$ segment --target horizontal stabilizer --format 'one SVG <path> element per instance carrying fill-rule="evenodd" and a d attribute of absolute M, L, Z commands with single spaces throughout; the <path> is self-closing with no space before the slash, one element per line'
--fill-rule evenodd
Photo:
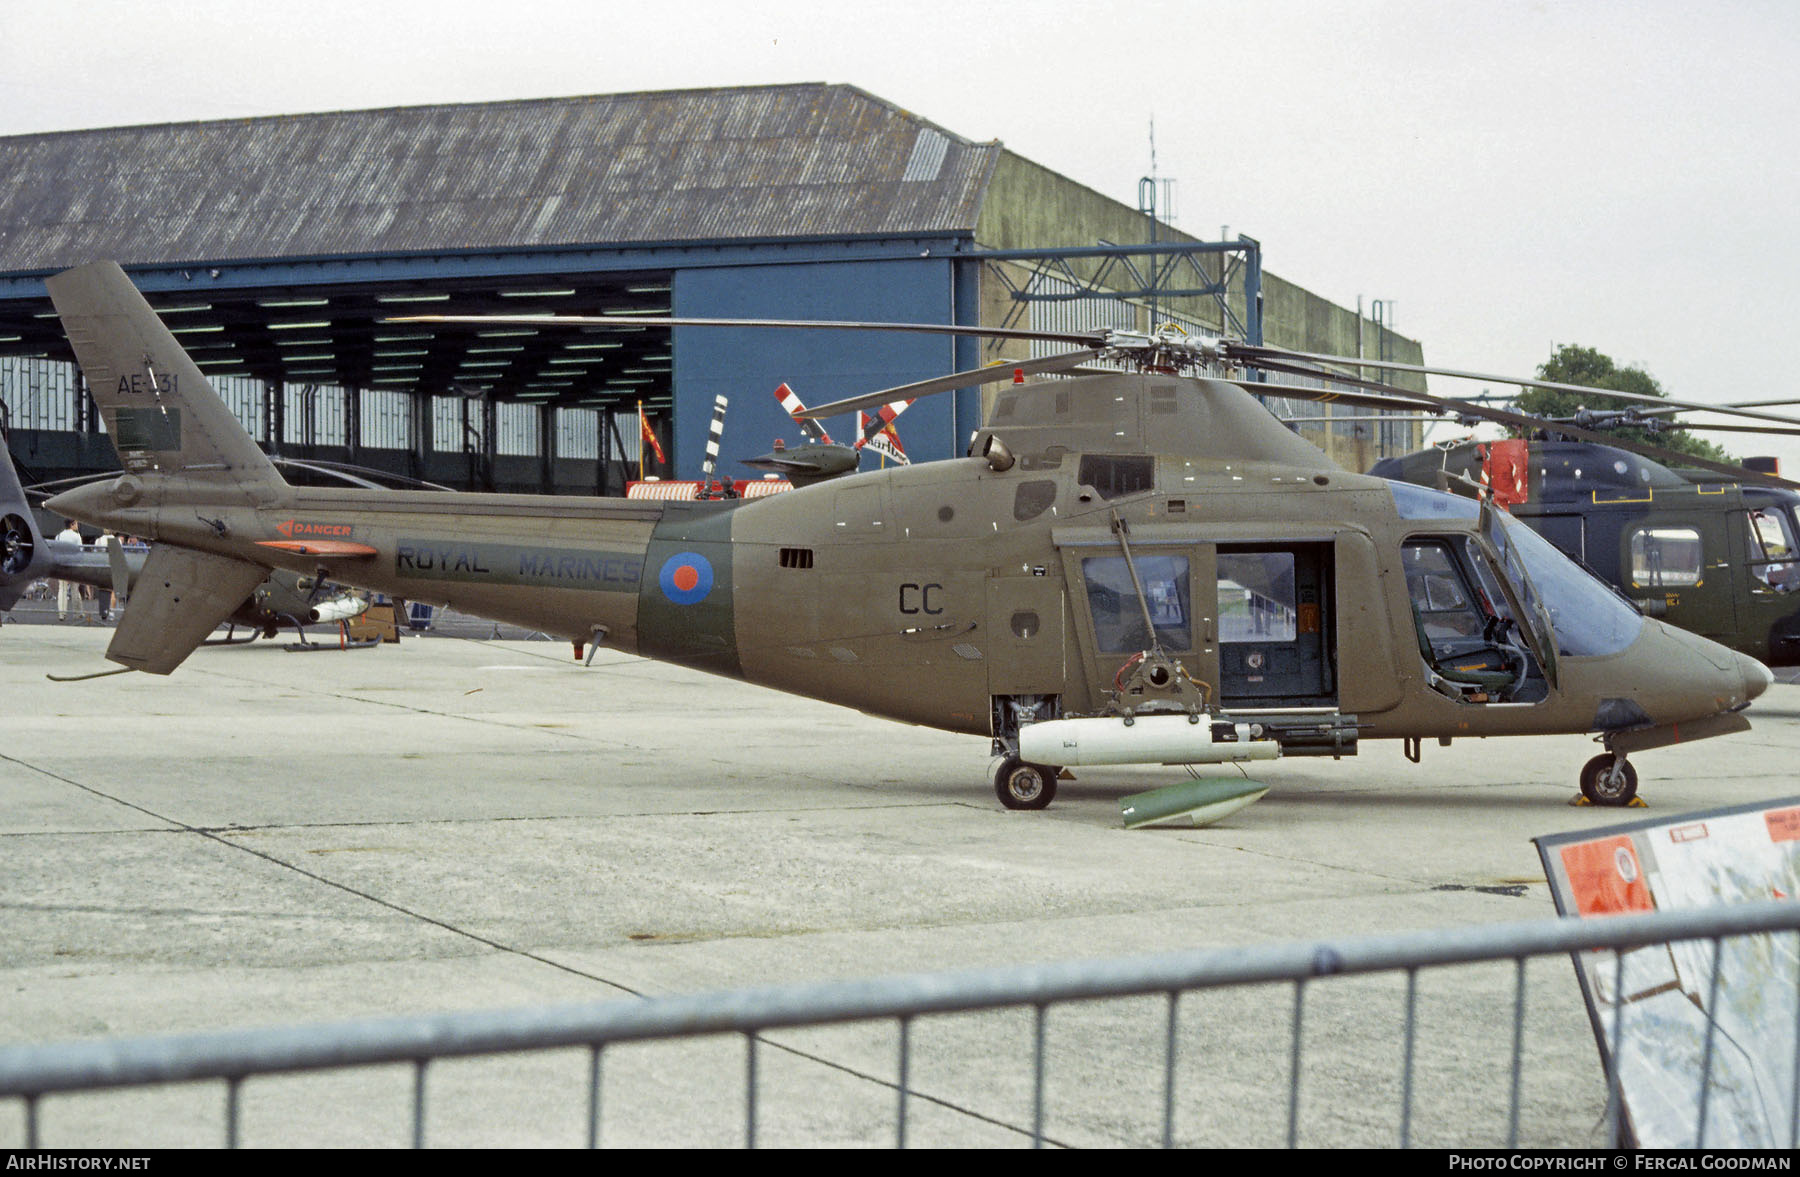
<path fill-rule="evenodd" d="M 105 657 L 124 666 L 156 674 L 169 674 L 223 621 L 238 608 L 270 572 L 260 565 L 197 551 L 160 544 L 153 546 Z"/>
<path fill-rule="evenodd" d="M 324 540 L 273 540 L 269 541 L 257 541 L 260 546 L 313 556 L 366 557 L 378 554 L 378 549 L 372 546 L 348 541 Z"/>

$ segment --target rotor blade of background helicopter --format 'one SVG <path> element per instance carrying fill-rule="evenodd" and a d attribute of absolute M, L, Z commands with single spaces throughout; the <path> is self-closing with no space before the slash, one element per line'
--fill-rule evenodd
<path fill-rule="evenodd" d="M 1779 398 L 1770 400 L 1739 402 L 1731 402 L 1702 409 L 1693 409 L 1671 406 L 1658 407 L 1636 410 L 1641 416 L 1665 416 L 1680 412 L 1705 411 L 1726 411 L 1787 405 L 1800 404 L 1800 398 Z M 1800 424 L 1800 420 L 1789 419 L 1795 424 Z M 1684 426 L 1690 428 L 1694 426 Z"/>
<path fill-rule="evenodd" d="M 1737 466 L 1717 462 L 1653 445 L 1605 435 L 1575 426 L 1459 400 L 1406 391 L 1345 375 L 1331 377 L 1339 382 L 1395 395 L 1440 408 L 1445 411 L 1496 422 L 1524 430 L 1549 430 L 1566 437 L 1609 446 L 1648 457 L 1671 466 L 1698 468 L 1721 474 L 1733 481 L 1754 483 L 1800 490 L 1800 483 Z M 1265 384 L 1254 387 L 1264 395 L 1276 395 L 1294 399 L 1329 400 L 1339 395 L 1328 390 L 1292 385 Z M 1277 364 L 1273 370 L 1292 370 Z"/>
<path fill-rule="evenodd" d="M 1081 344 L 1097 348 L 1105 341 L 1103 332 L 1059 332 L 957 325 L 850 321 L 812 321 L 668 317 L 628 315 L 580 316 L 556 315 L 425 315 L 388 317 L 380 321 L 386 323 L 452 323 L 542 326 L 577 326 L 625 329 L 647 326 L 672 327 L 720 327 L 890 331 Z"/>
<path fill-rule="evenodd" d="M 1416 423 L 1425 422 L 1443 424 L 1455 424 L 1455 419 L 1442 415 L 1358 414 L 1352 415 L 1296 417 L 1284 417 L 1278 418 L 1285 423 L 1291 424 L 1371 422 L 1394 423 Z"/>
<path fill-rule="evenodd" d="M 1672 424 L 1667 428 L 1683 431 L 1718 431 L 1776 435 L 1800 436 L 1800 422 L 1795 427 L 1785 428 L 1769 426 L 1743 425 L 1707 425 L 1684 421 L 1677 424 Z M 1630 427 L 1628 422 L 1624 427 Z"/>
<path fill-rule="evenodd" d="M 1252 366 L 1263 366 L 1260 360 L 1297 361 L 1354 367 L 1361 367 L 1511 384 L 1524 388 L 1541 388 L 1634 401 L 1675 408 L 1721 413 L 1791 425 L 1796 421 L 1792 418 L 1742 409 L 1578 385 L 1379 360 L 1298 352 L 1258 345 L 1234 345 L 1232 350 L 1236 357 Z M 1330 379 L 1343 379 L 1335 374 L 1327 374 Z"/>
<path fill-rule="evenodd" d="M 812 419 L 819 419 L 847 412 L 870 409 L 895 400 L 915 398 L 975 385 L 1013 379 L 1016 374 L 1036 374 L 1067 371 L 1097 357 L 1098 349 L 1085 349 L 1017 363 L 986 366 L 809 408 L 797 415 Z"/>

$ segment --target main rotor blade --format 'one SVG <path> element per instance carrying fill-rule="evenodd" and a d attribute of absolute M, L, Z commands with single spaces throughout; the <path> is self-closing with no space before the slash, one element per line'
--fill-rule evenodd
<path fill-rule="evenodd" d="M 815 419 L 871 408 L 897 400 L 910 399 L 971 386 L 1011 379 L 1017 374 L 1037 374 L 1069 370 L 1097 357 L 1099 350 L 1091 348 L 1013 364 L 993 365 L 908 384 L 807 409 L 799 415 Z"/>
<path fill-rule="evenodd" d="M 1792 425 L 1795 419 L 1750 410 L 1565 383 L 1387 361 L 1292 351 L 1259 345 L 1237 345 L 1234 350 L 1247 362 L 1261 367 L 1260 358 L 1361 367 L 1511 384 L 1524 388 L 1540 388 L 1640 402 L 1674 408 L 1722 413 Z M 1341 379 L 1337 374 L 1330 379 Z"/>
<path fill-rule="evenodd" d="M 1528 431 L 1548 430 L 1564 436 L 1632 452 L 1669 465 L 1699 468 L 1723 475 L 1731 480 L 1800 490 L 1800 483 L 1774 476 L 1653 445 L 1605 435 L 1591 430 L 1465 401 L 1408 391 L 1346 375 L 1332 375 L 1332 380 L 1434 406 L 1445 412 L 1471 416 Z M 1329 390 L 1281 385 L 1253 385 L 1240 382 L 1241 386 L 1270 395 L 1279 395 L 1296 399 L 1330 400 Z"/>
<path fill-rule="evenodd" d="M 886 331 L 1083 344 L 1097 348 L 1104 340 L 1103 332 L 1060 332 L 939 324 L 897 323 L 862 321 L 813 321 L 643 316 L 631 315 L 579 316 L 556 315 L 425 315 L 382 318 L 385 323 L 454 323 L 544 326 L 594 326 L 615 329 L 628 329 L 645 326 L 674 327 L 722 327 Z"/>
<path fill-rule="evenodd" d="M 1380 394 L 1348 392 L 1329 388 L 1243 380 L 1225 380 L 1258 396 L 1278 396 L 1321 403 L 1340 404 L 1352 407 L 1405 412 L 1441 412 L 1438 406 L 1424 397 L 1377 382 L 1363 381 L 1303 367 L 1270 362 L 1257 365 L 1267 371 L 1310 378 L 1325 378 L 1373 390 L 1381 390 Z"/>

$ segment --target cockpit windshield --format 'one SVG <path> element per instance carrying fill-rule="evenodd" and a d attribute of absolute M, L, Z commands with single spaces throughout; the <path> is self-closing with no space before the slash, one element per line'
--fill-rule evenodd
<path fill-rule="evenodd" d="M 1557 655 L 1576 657 L 1606 656 L 1627 649 L 1642 629 L 1643 617 L 1603 582 L 1574 562 L 1537 533 L 1508 514 L 1496 511 L 1499 527 L 1484 527 L 1484 532 L 1499 551 L 1505 573 L 1519 593 L 1524 610 L 1542 620 L 1552 632 Z"/>

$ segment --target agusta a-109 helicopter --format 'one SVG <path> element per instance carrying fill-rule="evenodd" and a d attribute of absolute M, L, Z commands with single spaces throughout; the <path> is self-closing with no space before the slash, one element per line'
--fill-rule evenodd
<path fill-rule="evenodd" d="M 1247 361 L 1280 370 L 1289 352 L 1178 337 L 917 327 L 903 329 L 1065 340 L 1073 351 L 1004 368 L 962 373 L 809 410 L 815 418 L 1009 377 L 966 458 L 856 473 L 767 498 L 718 503 L 307 488 L 283 481 L 116 264 L 99 262 L 48 278 L 48 289 L 127 471 L 53 498 L 51 510 L 155 540 L 141 585 L 106 654 L 113 662 L 168 674 L 272 566 L 319 575 L 946 730 L 991 738 L 997 796 L 1013 809 L 1048 805 L 1063 767 L 1096 764 L 1211 763 L 1353 753 L 1363 738 L 1403 739 L 1413 759 L 1423 739 L 1598 732 L 1606 750 L 1583 770 L 1583 790 L 1600 803 L 1625 804 L 1636 790 L 1628 753 L 1748 728 L 1742 709 L 1772 681 L 1760 662 L 1645 617 L 1523 525 L 1473 500 L 1340 470 L 1234 382 L 1183 375 L 1205 363 Z M 1136 368 L 1027 385 L 1030 372 L 1076 371 L 1099 358 Z"/>

